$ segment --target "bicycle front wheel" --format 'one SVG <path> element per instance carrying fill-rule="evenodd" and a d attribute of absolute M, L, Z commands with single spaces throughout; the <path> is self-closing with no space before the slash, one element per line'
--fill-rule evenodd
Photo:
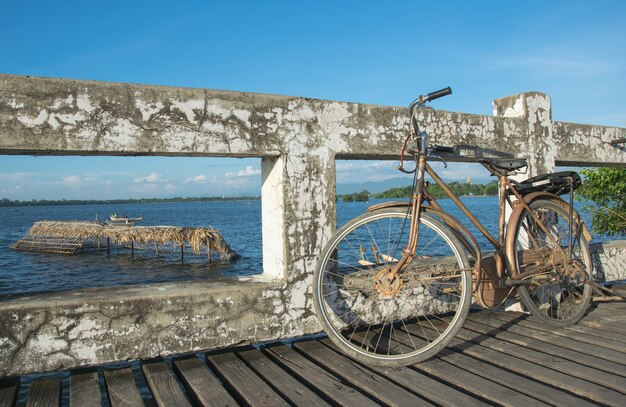
<path fill-rule="evenodd" d="M 570 223 L 568 210 L 557 200 L 539 199 L 529 204 L 531 211 L 524 209 L 516 223 L 510 226 L 515 229 L 514 246 L 509 249 L 509 257 L 514 263 L 514 272 L 518 274 L 527 273 L 523 281 L 528 283 L 518 288 L 520 299 L 529 312 L 545 323 L 559 327 L 569 326 L 579 321 L 584 315 L 589 305 L 593 290 L 589 282 L 592 268 L 587 242 L 581 229 L 582 225 L 576 222 Z"/>
<path fill-rule="evenodd" d="M 347 354 L 362 362 L 386 366 L 403 366 L 420 362 L 436 354 L 449 343 L 463 324 L 471 304 L 471 273 L 467 257 L 460 244 L 448 227 L 427 214 L 421 214 L 418 246 L 415 253 L 416 257 L 400 275 L 390 281 L 388 273 L 402 256 L 402 251 L 406 249 L 409 236 L 410 215 L 405 210 L 387 209 L 365 214 L 352 220 L 338 231 L 323 250 L 314 275 L 314 306 L 323 328 L 334 343 Z"/>

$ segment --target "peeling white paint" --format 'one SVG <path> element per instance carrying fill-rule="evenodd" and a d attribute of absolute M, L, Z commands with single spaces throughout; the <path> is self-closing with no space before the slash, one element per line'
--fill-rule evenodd
<path fill-rule="evenodd" d="M 72 329 L 68 332 L 68 339 L 73 340 L 79 338 L 84 339 L 88 339 L 97 337 L 101 337 L 106 327 L 101 325 L 99 321 L 92 319 L 88 317 L 84 317 L 78 320 L 78 324 Z"/>
<path fill-rule="evenodd" d="M 233 116 L 240 120 L 246 124 L 246 127 L 249 127 L 250 123 L 251 111 L 247 110 L 236 109 L 232 111 Z"/>
<path fill-rule="evenodd" d="M 63 114 L 55 113 L 51 113 L 48 122 L 52 127 L 56 129 L 58 127 L 62 125 L 68 125 L 73 126 L 80 122 L 84 121 L 86 116 L 81 112 L 77 112 L 75 113 Z"/>
<path fill-rule="evenodd" d="M 34 128 L 39 126 L 46 122 L 49 118 L 49 114 L 47 110 L 43 108 L 36 117 L 20 113 L 16 115 L 17 120 L 24 125 L 29 128 Z"/>
<path fill-rule="evenodd" d="M 79 342 L 75 343 L 71 346 L 70 353 L 76 357 L 76 358 L 84 363 L 98 363 L 100 359 L 99 352 L 110 348 L 113 346 L 110 344 L 104 344 L 98 345 L 94 343 L 89 343 Z"/>
<path fill-rule="evenodd" d="M 139 98 L 135 98 L 135 107 L 141 112 L 142 116 L 142 120 L 145 122 L 149 121 L 152 117 L 159 112 L 164 108 L 164 104 L 160 101 L 156 102 L 145 102 Z"/>
<path fill-rule="evenodd" d="M 106 139 L 111 145 L 111 147 L 116 146 L 113 150 L 118 150 L 122 147 L 131 148 L 134 146 L 137 139 L 136 136 L 140 129 L 128 119 L 118 119 L 112 127 L 106 134 Z"/>
<path fill-rule="evenodd" d="M 196 118 L 197 114 L 195 110 L 201 112 L 204 110 L 205 104 L 204 100 L 189 100 L 185 101 L 177 100 L 173 100 L 172 103 L 172 107 L 181 111 L 186 117 L 188 122 L 197 125 L 198 123 Z"/>
<path fill-rule="evenodd" d="M 68 344 L 65 340 L 58 337 L 54 331 L 50 330 L 42 330 L 35 335 L 31 337 L 30 345 L 36 353 L 44 355 L 51 354 L 55 352 L 61 351 L 67 348 Z"/>
<path fill-rule="evenodd" d="M 78 108 L 90 114 L 94 112 L 96 110 L 96 106 L 93 105 L 90 97 L 88 93 L 79 94 L 76 100 L 76 104 Z"/>
<path fill-rule="evenodd" d="M 18 102 L 17 99 L 14 98 L 9 100 L 8 105 L 14 109 L 20 109 L 25 107 L 25 104 L 21 102 Z"/>

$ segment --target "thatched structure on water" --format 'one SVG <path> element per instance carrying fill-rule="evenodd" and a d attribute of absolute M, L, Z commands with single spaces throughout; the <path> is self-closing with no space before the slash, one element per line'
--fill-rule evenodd
<path fill-rule="evenodd" d="M 116 248 L 130 248 L 134 254 L 134 250 L 154 250 L 156 255 L 174 252 L 180 253 L 182 257 L 186 251 L 197 255 L 206 254 L 210 262 L 212 253 L 219 255 L 223 259 L 229 260 L 234 259 L 238 256 L 224 240 L 218 230 L 211 228 L 204 228 L 165 226 L 138 226 L 113 224 L 97 222 L 63 221 L 39 221 L 32 226 L 25 237 L 16 242 L 11 248 L 18 250 L 72 254 L 87 248 L 93 248 L 111 250 L 112 246 Z"/>

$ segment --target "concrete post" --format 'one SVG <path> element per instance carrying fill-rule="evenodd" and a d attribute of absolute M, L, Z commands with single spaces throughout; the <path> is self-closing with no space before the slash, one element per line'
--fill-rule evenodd
<path fill-rule="evenodd" d="M 285 278 L 287 273 L 286 270 L 286 254 L 284 242 L 285 236 L 284 229 L 284 211 L 285 211 L 283 186 L 284 182 L 284 157 L 267 157 L 262 159 L 261 169 L 262 173 L 262 225 L 263 275 L 269 278 Z"/>
<path fill-rule="evenodd" d="M 519 158 L 527 158 L 529 166 L 527 175 L 522 179 L 554 171 L 556 166 L 557 146 L 554 140 L 550 96 L 537 92 L 528 92 L 493 100 L 493 116 L 507 118 L 521 118 L 525 120 L 527 141 L 522 138 L 515 141 L 521 142 L 518 146 Z"/>

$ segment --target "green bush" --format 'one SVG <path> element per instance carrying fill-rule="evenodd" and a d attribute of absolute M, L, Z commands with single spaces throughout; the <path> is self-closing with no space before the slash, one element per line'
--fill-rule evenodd
<path fill-rule="evenodd" d="M 586 202 L 583 207 L 591 216 L 591 225 L 595 232 L 600 234 L 615 235 L 626 235 L 626 168 L 595 168 L 591 169 L 584 169 L 579 172 L 584 176 L 582 187 L 577 191 L 579 200 Z M 589 201 L 593 202 L 593 205 L 588 203 Z"/>

